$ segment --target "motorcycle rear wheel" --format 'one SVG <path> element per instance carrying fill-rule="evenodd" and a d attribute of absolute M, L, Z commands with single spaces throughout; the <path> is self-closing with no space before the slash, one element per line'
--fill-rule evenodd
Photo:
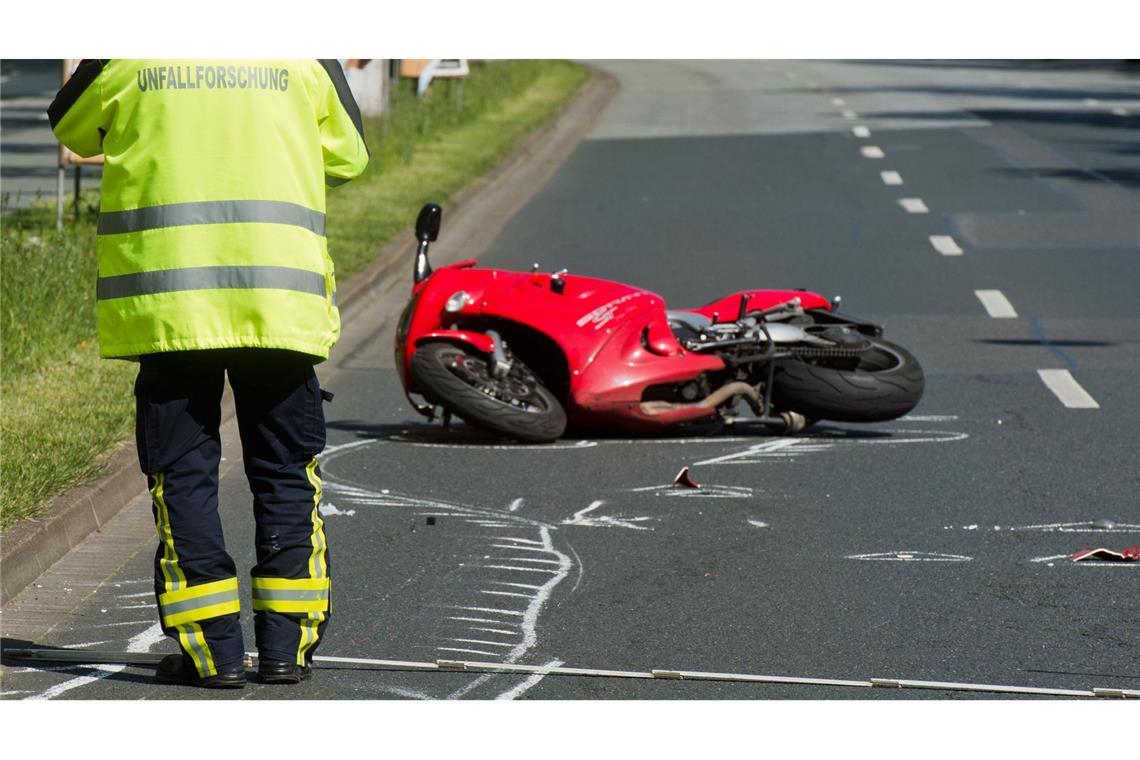
<path fill-rule="evenodd" d="M 872 339 L 872 349 L 865 352 L 854 369 L 841 369 L 821 363 L 811 363 L 799 360 L 783 360 L 776 366 L 773 384 L 773 405 L 778 409 L 793 410 L 809 417 L 848 422 L 877 422 L 895 419 L 906 414 L 918 404 L 924 390 L 924 372 L 914 356 L 901 346 L 879 339 Z"/>
<path fill-rule="evenodd" d="M 487 359 L 470 349 L 447 343 L 427 343 L 416 351 L 412 358 L 411 373 L 419 391 L 428 401 L 440 405 L 470 424 L 520 440 L 532 442 L 547 442 L 555 440 L 564 433 L 567 422 L 566 412 L 558 400 L 532 371 L 515 358 L 507 378 L 498 379 L 492 374 Z"/>

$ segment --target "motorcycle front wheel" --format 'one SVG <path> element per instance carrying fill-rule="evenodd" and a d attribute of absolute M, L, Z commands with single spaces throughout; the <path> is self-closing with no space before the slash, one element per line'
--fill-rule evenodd
<path fill-rule="evenodd" d="M 418 349 L 412 357 L 411 374 L 418 390 L 429 402 L 440 405 L 469 424 L 527 442 L 547 442 L 555 440 L 564 433 L 567 422 L 566 412 L 558 400 L 532 371 L 515 358 L 510 371 L 504 379 L 495 377 L 486 358 L 470 349 L 447 343 L 428 343 Z"/>
<path fill-rule="evenodd" d="M 821 361 L 813 362 L 794 359 L 783 360 L 776 366 L 773 381 L 773 405 L 778 409 L 793 410 L 809 417 L 848 422 L 877 422 L 895 419 L 906 414 L 918 404 L 924 389 L 924 372 L 914 356 L 901 346 L 879 339 L 872 339 L 870 348 L 862 354 L 854 368 L 833 366 Z"/>

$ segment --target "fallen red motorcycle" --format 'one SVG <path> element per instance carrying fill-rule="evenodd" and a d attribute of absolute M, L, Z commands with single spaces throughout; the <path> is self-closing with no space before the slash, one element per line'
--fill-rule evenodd
<path fill-rule="evenodd" d="M 437 204 L 422 208 L 414 228 L 418 240 L 412 294 L 397 326 L 395 353 L 404 388 L 414 408 L 432 420 L 441 406 L 445 421 L 453 414 L 476 427 L 526 441 L 552 441 L 568 430 L 668 431 L 687 423 L 734 420 L 743 400 L 758 420 L 776 433 L 796 433 L 818 420 L 874 422 L 898 418 L 913 409 L 921 398 L 925 375 L 915 358 L 904 347 L 882 340 L 882 327 L 837 313 L 838 302 L 803 290 L 748 290 L 695 309 L 668 311 L 661 296 L 634 286 L 566 273 L 520 272 L 478 268 L 474 259 L 433 270 L 428 259 L 428 245 L 437 239 L 443 211 Z"/>

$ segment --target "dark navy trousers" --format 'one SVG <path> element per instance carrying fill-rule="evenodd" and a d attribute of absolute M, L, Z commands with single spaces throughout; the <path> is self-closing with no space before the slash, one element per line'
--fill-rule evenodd
<path fill-rule="evenodd" d="M 205 677 L 241 664 L 244 648 L 239 620 L 240 603 L 235 563 L 226 550 L 219 513 L 220 405 L 226 374 L 234 394 L 245 470 L 252 494 L 256 533 L 256 564 L 249 573 L 258 657 L 307 664 L 311 659 L 330 617 L 329 555 L 320 514 L 321 480 L 317 456 L 326 444 L 322 394 L 309 356 L 289 351 L 265 349 L 224 349 L 153 354 L 141 357 L 136 386 L 136 435 L 140 464 L 148 480 L 159 543 L 155 558 L 155 588 L 164 632 L 176 640 L 199 674 Z"/>

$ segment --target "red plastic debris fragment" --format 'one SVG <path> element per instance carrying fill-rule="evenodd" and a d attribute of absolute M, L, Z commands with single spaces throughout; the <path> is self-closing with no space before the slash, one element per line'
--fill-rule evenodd
<path fill-rule="evenodd" d="M 1094 560 L 1109 561 L 1140 561 L 1140 545 L 1127 548 L 1120 552 L 1118 552 L 1105 548 L 1100 548 L 1079 552 L 1072 557 L 1072 561 Z"/>
<path fill-rule="evenodd" d="M 689 467 L 682 468 L 675 478 L 672 484 L 675 487 L 684 487 L 697 489 L 700 488 L 699 484 L 692 480 L 689 474 Z"/>

